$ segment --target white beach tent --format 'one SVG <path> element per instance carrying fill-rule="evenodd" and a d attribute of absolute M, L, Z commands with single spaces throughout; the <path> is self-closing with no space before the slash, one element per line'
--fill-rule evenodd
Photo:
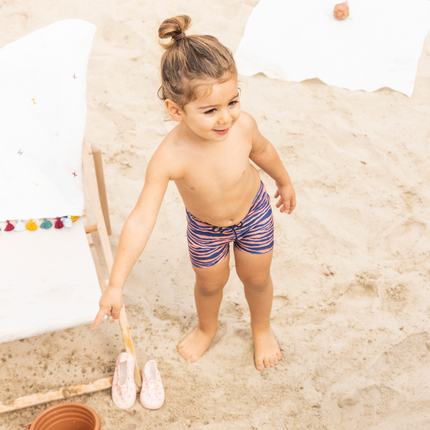
<path fill-rule="evenodd" d="M 100 152 L 95 146 L 88 148 L 84 141 L 86 114 L 86 81 L 87 65 L 96 28 L 93 24 L 79 20 L 63 20 L 34 32 L 0 49 L 0 304 L 0 343 L 7 342 L 92 322 L 98 311 L 99 298 L 106 285 L 90 233 L 98 230 L 109 274 L 113 263 L 108 237 L 110 229 Z M 24 407 L 111 387 L 113 377 L 86 384 L 22 397 L 7 405 L 0 403 L 0 413 Z M 84 175 L 97 224 L 85 227 L 84 204 Z M 120 324 L 127 351 L 134 354 L 124 308 L 121 313 Z M 94 157 L 98 187 L 90 161 L 91 153 Z M 140 382 L 139 369 L 135 366 L 135 380 Z"/>
<path fill-rule="evenodd" d="M 341 22 L 332 17 L 334 6 L 343 0 L 260 0 L 253 10 L 248 20 L 235 57 L 239 73 L 245 76 L 251 76 L 261 72 L 269 77 L 297 82 L 314 78 L 318 78 L 328 84 L 352 90 L 376 91 L 384 86 L 411 96 L 413 91 L 418 62 L 423 48 L 425 38 L 430 29 L 430 2 L 426 0 L 348 0 L 350 16 Z"/>

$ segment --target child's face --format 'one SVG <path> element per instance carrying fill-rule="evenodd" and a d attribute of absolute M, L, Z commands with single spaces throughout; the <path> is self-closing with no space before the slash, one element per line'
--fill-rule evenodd
<path fill-rule="evenodd" d="M 209 141 L 223 141 L 227 138 L 233 126 L 239 118 L 241 112 L 239 98 L 239 93 L 236 79 L 231 79 L 223 83 L 216 83 L 210 86 L 210 92 L 204 87 L 197 94 L 197 99 L 187 104 L 180 112 L 184 125 L 192 132 L 199 137 Z"/>

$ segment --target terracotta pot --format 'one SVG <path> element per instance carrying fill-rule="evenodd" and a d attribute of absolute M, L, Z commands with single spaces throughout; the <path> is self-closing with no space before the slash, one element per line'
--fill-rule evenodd
<path fill-rule="evenodd" d="M 101 430 L 101 421 L 97 413 L 91 408 L 83 404 L 72 402 L 65 402 L 48 408 L 39 414 L 31 425 L 31 430 Z"/>

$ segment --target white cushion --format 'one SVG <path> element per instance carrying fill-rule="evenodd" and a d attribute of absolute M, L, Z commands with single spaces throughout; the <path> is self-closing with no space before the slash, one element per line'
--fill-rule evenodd
<path fill-rule="evenodd" d="M 73 228 L 63 228 L 58 230 L 53 227 L 49 230 L 39 229 L 35 231 L 11 232 L 1 232 L 0 249 L 1 260 L 0 281 L 0 301 L 2 308 L 0 315 L 0 343 L 37 335 L 93 322 L 99 308 L 98 304 L 101 293 L 92 257 L 81 217 L 73 224 Z"/>

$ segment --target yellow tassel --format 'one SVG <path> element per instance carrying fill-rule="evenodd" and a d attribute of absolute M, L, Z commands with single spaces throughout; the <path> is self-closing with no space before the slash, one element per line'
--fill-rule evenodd
<path fill-rule="evenodd" d="M 30 220 L 26 225 L 26 229 L 30 231 L 34 231 L 38 228 L 36 223 L 31 219 Z"/>
<path fill-rule="evenodd" d="M 72 216 L 71 218 L 72 222 L 74 222 L 80 217 L 78 216 Z"/>

